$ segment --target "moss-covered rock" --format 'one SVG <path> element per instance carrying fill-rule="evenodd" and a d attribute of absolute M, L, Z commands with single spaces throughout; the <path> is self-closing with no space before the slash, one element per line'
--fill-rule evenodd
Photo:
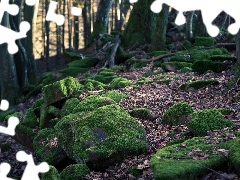
<path fill-rule="evenodd" d="M 183 68 L 179 70 L 183 73 L 192 72 L 193 71 L 192 68 L 186 67 Z"/>
<path fill-rule="evenodd" d="M 110 105 L 107 105 L 96 109 L 91 112 L 83 114 L 83 112 L 74 114 L 67 116 L 62 120 L 56 124 L 55 129 L 59 138 L 59 141 L 64 149 L 68 156 L 75 160 L 76 162 L 80 163 L 84 161 L 87 162 L 89 161 L 102 166 L 107 158 L 117 158 L 114 156 L 120 157 L 129 154 L 134 154 L 143 153 L 146 149 L 147 145 L 145 137 L 146 133 L 144 129 L 138 121 L 133 118 L 125 111 L 118 106 L 114 104 Z"/>
<path fill-rule="evenodd" d="M 182 44 L 185 49 L 191 49 L 193 45 L 192 45 L 190 41 L 186 40 L 184 40 Z"/>
<path fill-rule="evenodd" d="M 60 175 L 57 169 L 53 166 L 49 165 L 49 171 L 45 173 L 41 174 L 41 180 L 61 180 Z"/>
<path fill-rule="evenodd" d="M 236 61 L 237 60 L 236 56 L 224 55 L 212 55 L 210 58 L 210 60 L 217 61 L 222 61 L 227 60 Z"/>
<path fill-rule="evenodd" d="M 153 51 L 147 54 L 150 55 L 148 56 L 154 57 L 165 54 L 168 54 L 170 52 L 168 51 Z"/>
<path fill-rule="evenodd" d="M 36 100 L 33 105 L 32 108 L 35 109 L 40 107 L 44 102 L 43 98 Z"/>
<path fill-rule="evenodd" d="M 0 122 L 4 121 L 6 116 L 10 115 L 16 112 L 14 111 L 16 110 L 11 109 L 10 110 L 4 111 L 1 110 L 0 113 Z"/>
<path fill-rule="evenodd" d="M 61 110 L 60 115 L 62 117 L 66 116 L 67 115 L 72 113 L 74 108 L 78 105 L 80 101 L 76 98 L 71 98 L 67 100 Z"/>
<path fill-rule="evenodd" d="M 154 81 L 147 78 L 143 77 L 139 79 L 136 83 L 137 84 L 146 84 L 151 83 Z"/>
<path fill-rule="evenodd" d="M 141 60 L 140 59 L 130 58 L 132 59 L 128 59 L 125 63 L 127 67 L 131 67 L 131 66 L 135 68 L 141 68 L 146 66 L 147 64 L 147 62 L 141 62 Z"/>
<path fill-rule="evenodd" d="M 174 125 L 178 125 L 183 124 L 187 121 L 189 120 L 189 116 L 193 113 L 193 109 L 192 108 L 188 103 L 184 102 L 178 102 L 169 108 L 164 114 L 162 118 L 162 122 L 171 126 Z"/>
<path fill-rule="evenodd" d="M 40 130 L 36 136 L 33 140 L 33 146 L 34 152 L 38 160 L 45 161 L 49 164 L 54 166 L 59 164 L 64 161 L 67 157 L 65 152 L 63 150 L 59 144 L 59 140 L 55 132 L 54 133 L 54 129 L 47 128 Z"/>
<path fill-rule="evenodd" d="M 146 108 L 137 108 L 133 109 L 131 112 L 130 110 L 130 115 L 133 117 L 144 119 L 147 119 L 150 115 L 150 110 Z"/>
<path fill-rule="evenodd" d="M 239 177 L 240 175 L 240 149 L 239 151 L 240 143 L 240 138 L 238 138 L 234 140 L 232 144 L 232 142 L 228 143 L 230 144 L 229 147 L 230 147 L 228 155 L 230 163 L 230 164 L 233 168 L 233 169 L 238 175 Z"/>
<path fill-rule="evenodd" d="M 81 180 L 85 179 L 85 177 L 89 172 L 90 174 L 90 169 L 84 164 L 72 164 L 68 166 L 61 172 L 61 174 L 60 175 L 62 180 Z"/>
<path fill-rule="evenodd" d="M 163 62 L 161 66 L 164 71 L 179 70 L 185 67 L 187 67 L 191 68 L 192 64 L 193 63 L 181 62 Z"/>
<path fill-rule="evenodd" d="M 66 62 L 67 63 L 77 60 L 79 60 L 83 58 L 78 54 L 73 52 L 69 52 L 65 51 L 63 54 L 63 58 Z"/>
<path fill-rule="evenodd" d="M 113 90 L 112 91 L 108 91 L 104 94 L 100 95 L 103 97 L 107 97 L 113 100 L 117 103 L 121 101 L 123 99 L 127 98 L 127 95 L 123 93 L 117 92 Z"/>
<path fill-rule="evenodd" d="M 128 79 L 120 77 L 116 77 L 118 78 L 115 78 L 111 81 L 110 86 L 114 89 L 120 88 L 124 88 L 124 87 L 132 85 L 132 84 Z"/>
<path fill-rule="evenodd" d="M 199 61 L 195 61 L 192 66 L 191 68 L 196 72 L 200 74 L 201 74 L 207 71 L 208 70 L 213 70 L 211 71 L 216 72 L 218 73 L 222 71 L 223 69 L 223 64 L 222 62 L 207 60 L 197 60 Z"/>
<path fill-rule="evenodd" d="M 82 74 L 87 72 L 88 70 L 88 68 L 83 68 L 73 67 L 70 67 L 66 68 L 58 71 L 62 73 L 66 76 L 76 77 L 78 74 Z"/>
<path fill-rule="evenodd" d="M 204 138 L 196 137 L 198 138 L 193 138 L 185 141 L 181 143 L 166 147 L 160 150 L 154 155 L 152 157 L 150 161 L 150 165 L 153 169 L 154 179 L 159 180 L 172 180 L 176 179 L 180 180 L 193 179 L 197 179 L 208 173 L 210 170 L 208 169 L 218 170 L 216 169 L 226 168 L 227 161 L 225 157 L 219 154 L 214 153 L 213 148 L 223 148 L 222 144 L 214 144 L 208 143 Z"/>
<path fill-rule="evenodd" d="M 181 85 L 180 88 L 180 89 L 185 90 L 187 90 L 192 87 L 195 89 L 199 89 L 209 85 L 217 85 L 220 83 L 216 80 L 212 79 L 209 79 L 205 80 L 201 80 L 191 81 Z"/>
<path fill-rule="evenodd" d="M 183 55 L 185 54 L 178 54 L 180 55 L 175 55 L 170 58 L 170 62 L 174 62 L 172 61 L 179 62 L 188 62 L 190 61 L 186 58 L 187 57 Z"/>
<path fill-rule="evenodd" d="M 80 83 L 84 85 L 84 89 L 89 90 L 87 91 L 99 90 L 103 90 L 107 88 L 107 85 L 103 84 L 103 83 L 93 79 L 90 78 L 86 78 L 80 81 Z"/>
<path fill-rule="evenodd" d="M 113 79 L 117 77 L 117 76 L 114 75 L 114 72 L 108 69 L 104 68 L 102 68 L 94 78 L 95 80 L 103 83 L 106 84 L 110 83 Z"/>
<path fill-rule="evenodd" d="M 98 63 L 99 59 L 97 58 L 86 58 L 78 60 L 77 60 L 70 63 L 68 63 L 68 67 L 72 67 L 85 68 L 89 68 L 96 65 Z"/>
<path fill-rule="evenodd" d="M 38 118 L 34 112 L 34 109 L 33 108 L 29 108 L 26 113 L 23 119 L 22 124 L 23 124 L 31 128 L 33 128 L 39 125 L 37 124 L 39 123 L 37 119 L 38 119 Z"/>
<path fill-rule="evenodd" d="M 216 42 L 214 38 L 210 37 L 195 37 L 195 41 L 194 45 L 197 46 L 203 46 L 208 47 L 213 46 L 215 42 Z"/>
<path fill-rule="evenodd" d="M 76 79 L 72 77 L 68 77 L 64 79 L 56 82 L 50 85 L 48 85 L 43 88 L 43 97 L 45 104 L 49 105 L 53 103 L 61 100 L 67 97 L 68 97 L 74 92 L 79 90 L 81 86 L 80 85 Z"/>
<path fill-rule="evenodd" d="M 95 109 L 106 105 L 115 104 L 115 100 L 114 102 L 111 98 L 103 96 L 97 95 L 93 95 L 89 96 L 78 104 L 72 111 L 74 113 L 80 112 L 82 111 L 86 112 L 87 111 L 93 111 Z"/>
<path fill-rule="evenodd" d="M 30 150 L 33 151 L 33 147 L 32 144 L 33 140 L 36 135 L 36 134 L 32 129 L 25 125 L 21 123 L 17 125 L 15 129 L 15 135 L 13 137 L 15 140 L 21 144 L 26 147 Z"/>
<path fill-rule="evenodd" d="M 197 111 L 192 114 L 192 118 L 187 123 L 187 125 L 190 131 L 196 136 L 202 136 L 206 135 L 206 132 L 209 131 L 214 130 L 218 130 L 227 127 L 233 127 L 234 125 L 232 122 L 224 118 L 224 116 L 216 109 L 209 109 L 205 110 L 201 110 Z"/>

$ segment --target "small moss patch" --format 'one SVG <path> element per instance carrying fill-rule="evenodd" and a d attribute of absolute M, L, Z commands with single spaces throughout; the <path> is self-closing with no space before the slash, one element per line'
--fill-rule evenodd
<path fill-rule="evenodd" d="M 201 46 L 208 47 L 213 46 L 215 42 L 216 42 L 214 38 L 210 37 L 197 37 L 196 36 L 194 45 L 197 46 Z"/>
<path fill-rule="evenodd" d="M 200 74 L 201 74 L 207 71 L 208 70 L 212 70 L 213 72 L 217 72 L 217 73 L 221 72 L 223 68 L 223 64 L 222 62 L 207 60 L 197 60 L 199 61 L 195 61 L 192 66 L 192 69 L 196 72 Z"/>
<path fill-rule="evenodd" d="M 84 68 L 88 68 L 94 66 L 98 63 L 99 59 L 97 58 L 86 58 L 78 60 L 77 60 L 70 63 L 68 63 L 68 67 L 73 67 Z"/>
<path fill-rule="evenodd" d="M 143 119 L 147 119 L 148 118 L 150 114 L 150 110 L 146 108 L 137 108 L 133 109 L 131 112 L 130 110 L 130 115 L 137 118 Z"/>
<path fill-rule="evenodd" d="M 132 84 L 128 79 L 120 77 L 116 78 L 114 78 L 111 82 L 111 87 L 114 89 L 120 88 L 124 88 L 124 87 L 132 85 Z"/>
<path fill-rule="evenodd" d="M 112 90 L 113 91 L 108 91 L 104 94 L 100 95 L 103 97 L 107 97 L 113 100 L 117 103 L 121 101 L 121 99 L 123 99 L 127 98 L 127 95 L 122 93 L 117 92 Z"/>
<path fill-rule="evenodd" d="M 66 68 L 58 71 L 62 73 L 66 76 L 76 77 L 78 74 L 82 74 L 87 72 L 88 70 L 88 68 L 83 68 L 73 67 L 70 67 Z"/>
<path fill-rule="evenodd" d="M 89 172 L 90 174 L 90 169 L 84 164 L 72 164 L 68 166 L 61 172 L 61 174 L 60 175 L 62 180 L 81 180 L 85 179 L 85 177 Z"/>
<path fill-rule="evenodd" d="M 53 166 L 49 165 L 49 171 L 45 173 L 41 174 L 41 180 L 61 180 L 60 175 L 57 169 Z"/>
<path fill-rule="evenodd" d="M 163 70 L 168 71 L 171 69 L 174 69 L 179 70 L 185 67 L 187 67 L 191 68 L 192 64 L 193 63 L 181 62 L 163 62 L 161 66 Z"/>
<path fill-rule="evenodd" d="M 188 120 L 188 116 L 192 114 L 193 113 L 193 109 L 192 108 L 188 103 L 184 102 L 178 102 L 169 108 L 164 114 L 162 118 L 162 122 L 165 124 L 171 125 L 178 125 L 183 124 Z"/>
<path fill-rule="evenodd" d="M 234 125 L 232 122 L 224 118 L 224 116 L 216 109 L 208 109 L 206 110 L 200 110 L 196 112 L 193 113 L 192 118 L 191 120 L 187 122 L 187 125 L 190 131 L 196 136 L 202 136 L 206 135 L 206 132 L 209 131 L 214 130 L 218 130 L 227 127 L 233 127 Z"/>
<path fill-rule="evenodd" d="M 212 79 L 207 79 L 209 80 L 199 80 L 187 82 L 187 83 L 180 86 L 180 89 L 184 90 L 188 90 L 191 86 L 192 87 L 196 89 L 199 89 L 205 87 L 209 85 L 217 85 L 220 83 L 216 80 Z"/>

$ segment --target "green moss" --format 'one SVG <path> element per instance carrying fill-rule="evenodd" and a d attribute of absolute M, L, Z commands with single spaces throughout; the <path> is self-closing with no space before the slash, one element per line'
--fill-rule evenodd
<path fill-rule="evenodd" d="M 228 155 L 230 162 L 230 163 L 234 170 L 238 175 L 239 177 L 240 175 L 240 149 L 239 151 L 240 143 L 240 138 L 235 139 L 233 142 L 235 142 L 230 144 L 230 149 Z"/>
<path fill-rule="evenodd" d="M 174 62 L 172 61 L 179 62 L 189 62 L 186 57 L 182 54 L 178 54 L 180 55 L 175 55 L 170 58 L 170 62 Z"/>
<path fill-rule="evenodd" d="M 192 114 L 193 113 L 193 109 L 192 108 L 188 103 L 184 102 L 178 102 L 169 108 L 164 114 L 162 118 L 162 122 L 171 126 L 174 125 L 178 125 L 183 124 L 188 120 L 188 116 Z"/>
<path fill-rule="evenodd" d="M 147 119 L 148 118 L 150 114 L 150 110 L 146 108 L 137 108 L 133 109 L 131 112 L 130 110 L 130 115 L 137 118 L 143 119 Z"/>
<path fill-rule="evenodd" d="M 79 104 L 79 100 L 76 98 L 70 98 L 72 99 L 68 99 L 65 103 L 61 110 L 60 115 L 62 117 L 67 116 L 65 115 L 71 114 L 74 108 Z"/>
<path fill-rule="evenodd" d="M 58 101 L 64 98 L 68 97 L 73 93 L 81 88 L 81 86 L 75 78 L 71 77 L 68 77 L 64 79 L 56 82 L 50 85 L 45 86 L 43 89 L 43 96 L 44 102 L 48 105 Z"/>
<path fill-rule="evenodd" d="M 20 114 L 20 112 L 15 112 L 12 114 L 8 114 L 10 115 L 5 116 L 4 121 L 6 121 L 11 117 L 15 117 L 19 118 Z"/>
<path fill-rule="evenodd" d="M 209 79 L 205 80 L 199 80 L 187 82 L 187 83 L 180 86 L 180 89 L 185 90 L 187 90 L 192 87 L 195 89 L 199 89 L 210 85 L 217 85 L 220 83 L 216 80 L 212 79 Z"/>
<path fill-rule="evenodd" d="M 236 56 L 224 55 L 212 55 L 210 58 L 210 60 L 217 61 L 222 61 L 227 60 L 236 61 L 237 60 Z"/>
<path fill-rule="evenodd" d="M 40 107 L 44 102 L 43 98 L 36 100 L 33 105 L 32 108 L 35 109 Z"/>
<path fill-rule="evenodd" d="M 224 116 L 216 109 L 208 109 L 206 110 L 200 110 L 196 112 L 193 113 L 193 116 L 191 120 L 189 121 L 188 121 L 187 125 L 190 131 L 196 136 L 202 136 L 206 135 L 207 130 L 208 131 L 221 129 L 227 127 L 233 127 L 234 125 L 232 122 L 224 118 Z"/>
<path fill-rule="evenodd" d="M 81 180 L 85 179 L 85 177 L 89 172 L 90 174 L 90 169 L 84 164 L 72 164 L 68 166 L 61 172 L 60 176 L 61 174 L 61 179 L 66 180 Z"/>
<path fill-rule="evenodd" d="M 48 112 L 48 108 L 46 104 L 42 104 L 40 108 L 40 113 L 39 124 L 39 128 L 42 129 L 46 127 L 48 123 L 47 121 L 46 123 L 46 119 Z"/>
<path fill-rule="evenodd" d="M 163 72 L 161 71 L 153 71 L 155 72 L 150 71 L 146 73 L 142 76 L 147 77 L 155 75 L 160 74 Z"/>
<path fill-rule="evenodd" d="M 36 133 L 34 133 L 32 129 L 29 127 L 21 123 L 17 125 L 16 128 L 16 132 L 19 132 L 20 131 L 22 135 L 21 136 L 22 140 L 26 141 L 24 140 L 26 140 L 25 137 L 27 137 L 31 139 L 32 141 L 36 135 Z"/>
<path fill-rule="evenodd" d="M 107 105 L 111 104 L 115 104 L 115 101 L 114 101 L 108 97 L 97 95 L 93 95 L 89 96 L 82 101 L 73 109 L 73 113 L 75 113 L 83 111 L 92 111 L 97 108 Z"/>
<path fill-rule="evenodd" d="M 55 126 L 56 132 L 58 132 L 59 141 L 63 143 L 63 147 L 68 156 L 72 158 L 79 163 L 85 161 L 103 160 L 108 157 L 111 157 L 115 155 L 120 156 L 122 155 L 143 153 L 146 149 L 146 133 L 144 129 L 138 121 L 133 118 L 125 111 L 118 106 L 114 104 L 97 108 L 85 115 L 81 113 L 80 115 L 76 114 L 69 116 L 64 117 L 64 120 L 62 120 Z"/>
<path fill-rule="evenodd" d="M 181 62 L 163 62 L 161 66 L 163 70 L 168 71 L 168 68 L 166 67 L 170 66 L 176 69 L 177 70 L 179 70 L 185 67 L 187 67 L 191 68 L 192 64 L 193 63 Z"/>
<path fill-rule="evenodd" d="M 184 40 L 182 44 L 185 49 L 191 49 L 193 45 L 191 44 L 192 43 L 187 40 Z"/>
<path fill-rule="evenodd" d="M 232 109 L 228 108 L 217 108 L 218 111 L 223 115 L 229 115 L 234 111 Z"/>
<path fill-rule="evenodd" d="M 120 88 L 124 88 L 124 87 L 132 85 L 132 84 L 128 79 L 120 77 L 116 77 L 118 78 L 114 78 L 111 82 L 110 86 L 114 89 Z"/>
<path fill-rule="evenodd" d="M 31 128 L 33 128 L 37 126 L 38 126 L 38 122 L 37 118 L 38 119 L 35 113 L 34 114 L 34 110 L 33 108 L 29 108 L 26 113 L 22 122 L 23 124 Z"/>
<path fill-rule="evenodd" d="M 113 100 L 117 103 L 121 101 L 123 99 L 127 98 L 127 95 L 122 93 L 118 92 L 111 90 L 113 91 L 108 91 L 104 94 L 100 95 L 103 97 L 107 97 Z"/>
<path fill-rule="evenodd" d="M 136 177 L 140 177 L 143 173 L 143 170 L 139 169 L 138 170 L 138 166 L 131 166 L 128 170 L 128 174 L 130 174 Z"/>
<path fill-rule="evenodd" d="M 186 67 L 183 68 L 179 70 L 183 73 L 192 72 L 192 68 Z"/>
<path fill-rule="evenodd" d="M 212 150 L 214 147 L 221 148 L 221 145 L 211 144 L 207 143 L 204 138 L 193 138 L 179 144 L 165 147 L 159 151 L 154 155 L 152 157 L 150 161 L 150 165 L 153 170 L 154 175 L 154 179 L 159 180 L 171 180 L 176 179 L 180 180 L 193 179 L 197 179 L 208 173 L 210 168 L 215 170 L 226 166 L 226 158 L 223 156 L 218 154 L 214 154 Z M 207 159 L 194 160 L 193 157 L 200 157 L 196 155 L 201 153 L 208 155 Z M 186 146 L 182 148 L 181 144 L 185 144 Z M 194 152 L 196 156 L 191 155 Z"/>
<path fill-rule="evenodd" d="M 218 62 L 207 60 L 197 60 L 199 61 L 195 61 L 192 66 L 192 69 L 196 72 L 200 74 L 201 74 L 207 71 L 208 70 L 213 70 L 211 71 L 216 72 L 218 73 L 222 71 L 223 64 L 222 62 Z"/>
<path fill-rule="evenodd" d="M 79 74 L 86 73 L 88 70 L 88 68 L 83 68 L 73 67 L 69 67 L 61 70 L 58 71 L 64 74 L 66 76 L 70 76 L 75 77 Z"/>
<path fill-rule="evenodd" d="M 213 46 L 215 42 L 216 42 L 214 38 L 210 37 L 195 37 L 195 41 L 194 45 L 197 46 L 203 46 L 208 47 Z"/>
<path fill-rule="evenodd" d="M 135 68 L 141 68 L 147 65 L 147 62 L 141 62 L 141 60 L 132 58 L 130 59 L 129 59 L 125 62 L 127 66 L 131 67 L 131 66 Z"/>
<path fill-rule="evenodd" d="M 33 146 L 34 152 L 38 160 L 45 161 L 49 164 L 55 166 L 53 165 L 58 165 L 58 163 L 62 161 L 66 156 L 65 152 L 62 149 L 59 144 L 60 143 L 58 138 L 54 130 L 55 129 L 46 128 L 41 130 L 40 130 L 36 136 L 33 140 Z"/>
<path fill-rule="evenodd" d="M 82 59 L 82 57 L 78 54 L 73 52 L 69 52 L 65 51 L 63 54 L 64 57 L 66 62 L 72 62 L 73 61 Z"/>
<path fill-rule="evenodd" d="M 115 76 L 113 72 L 109 72 L 101 71 L 99 74 L 94 77 L 94 80 L 101 82 L 105 84 L 106 84 L 110 83 L 113 79 L 117 77 L 118 76 Z"/>
<path fill-rule="evenodd" d="M 46 111 L 50 114 L 54 114 L 52 115 L 57 116 L 60 114 L 60 110 L 57 108 L 53 106 L 49 106 L 48 109 L 48 111 Z"/>
<path fill-rule="evenodd" d="M 147 78 L 143 77 L 139 79 L 136 83 L 137 84 L 146 84 L 151 83 L 154 81 Z"/>
<path fill-rule="evenodd" d="M 150 55 L 148 56 L 154 57 L 165 54 L 168 54 L 170 52 L 168 51 L 153 51 L 147 54 Z"/>
<path fill-rule="evenodd" d="M 72 67 L 83 68 L 87 68 L 95 66 L 98 62 L 100 60 L 97 58 L 85 58 L 83 59 L 74 61 L 70 63 L 68 63 L 68 67 Z"/>
<path fill-rule="evenodd" d="M 0 111 L 0 122 L 5 120 L 5 117 L 14 113 L 16 111 L 12 109 L 10 110 L 4 111 Z"/>
<path fill-rule="evenodd" d="M 84 88 L 90 91 L 97 90 L 102 90 L 107 88 L 107 85 L 104 84 L 98 81 L 91 79 L 88 78 L 86 79 L 82 82 L 84 84 Z"/>
<path fill-rule="evenodd" d="M 61 180 L 60 175 L 57 169 L 53 166 L 49 165 L 49 171 L 45 173 L 41 174 L 41 180 Z"/>

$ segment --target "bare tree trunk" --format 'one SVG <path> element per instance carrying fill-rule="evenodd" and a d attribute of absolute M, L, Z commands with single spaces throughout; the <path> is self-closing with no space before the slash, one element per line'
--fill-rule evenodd
<path fill-rule="evenodd" d="M 45 57 L 46 67 L 46 71 L 49 71 L 50 70 L 49 65 L 49 46 L 50 42 L 49 37 L 50 32 L 49 23 L 50 25 L 49 21 L 45 20 Z M 47 13 L 49 4 L 49 0 L 45 0 L 45 11 L 47 15 Z"/>
<path fill-rule="evenodd" d="M 83 15 L 84 27 L 84 44 L 85 48 L 87 46 L 89 42 L 89 38 L 91 33 L 91 13 L 90 15 L 91 11 L 91 0 L 85 0 L 84 3 Z"/>
<path fill-rule="evenodd" d="M 164 4 L 162 10 L 158 15 L 157 13 L 156 22 L 156 26 L 153 39 L 152 40 L 152 50 L 163 50 L 161 49 L 165 48 L 166 42 L 166 32 L 168 21 L 168 12 L 169 6 L 165 5 Z"/>
<path fill-rule="evenodd" d="M 74 49 L 77 50 L 79 46 L 79 17 L 78 16 L 74 16 Z"/>
<path fill-rule="evenodd" d="M 186 36 L 187 40 L 191 41 L 193 37 L 193 26 L 192 28 L 193 22 L 193 16 L 195 12 L 196 11 L 189 11 L 188 13 L 187 11 L 186 26 Z"/>
<path fill-rule="evenodd" d="M 195 29 L 194 34 L 193 32 L 194 36 L 194 37 L 199 36 L 203 36 L 201 37 L 207 36 L 207 32 L 204 23 L 203 25 L 203 21 L 201 11 L 197 11 L 196 14 L 197 14 L 197 18 L 194 29 Z"/>
<path fill-rule="evenodd" d="M 120 6 L 120 29 L 122 30 L 126 20 L 127 14 L 129 13 L 130 9 L 130 5 L 129 0 L 122 0 Z"/>
<path fill-rule="evenodd" d="M 61 34 L 62 40 L 62 49 L 64 53 L 65 49 L 65 24 L 63 24 L 62 27 L 62 34 L 61 32 L 62 36 Z M 63 0 L 63 9 L 62 13 L 65 17 L 66 13 L 65 11 L 66 5 L 66 0 Z"/>
<path fill-rule="evenodd" d="M 237 64 L 240 64 L 240 30 L 239 30 L 235 37 L 236 47 L 236 52 L 237 60 Z"/>
<path fill-rule="evenodd" d="M 69 35 L 68 40 L 69 49 L 72 49 L 72 22 L 73 24 L 72 19 L 71 10 L 72 4 L 72 0 L 69 0 L 68 5 L 68 37 Z"/>
<path fill-rule="evenodd" d="M 7 45 L 6 43 L 0 45 L 0 51 L 1 55 L 0 68 L 1 69 L 0 74 L 1 79 L 0 80 L 1 99 L 5 99 L 9 101 L 10 105 L 12 105 L 16 103 L 17 99 L 20 89 L 18 82 L 18 80 L 16 70 L 14 59 L 14 56 L 8 53 L 7 49 Z M 5 12 L 2 19 L 1 25 L 5 26 L 6 27 L 10 27 L 9 20 L 9 15 Z"/>
<path fill-rule="evenodd" d="M 229 16 L 226 12 L 224 15 L 224 18 L 220 27 L 220 31 L 221 30 L 225 27 L 225 25 Z"/>
<path fill-rule="evenodd" d="M 116 31 L 120 31 L 120 7 L 119 0 L 115 0 L 115 29 Z"/>

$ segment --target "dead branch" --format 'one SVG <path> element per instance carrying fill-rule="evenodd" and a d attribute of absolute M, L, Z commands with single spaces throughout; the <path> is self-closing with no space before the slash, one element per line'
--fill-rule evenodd
<path fill-rule="evenodd" d="M 119 35 L 117 35 L 116 38 L 116 40 L 114 44 L 113 48 L 111 52 L 110 57 L 108 61 L 109 66 L 111 69 L 114 65 L 115 63 L 114 59 L 115 61 L 116 52 L 119 45 L 121 41 L 120 40 Z"/>
<path fill-rule="evenodd" d="M 145 59 L 139 61 L 141 62 L 149 62 L 159 60 L 163 58 L 170 57 L 174 55 L 176 53 L 168 53 L 170 54 L 159 55 L 159 56 L 148 59 Z"/>

